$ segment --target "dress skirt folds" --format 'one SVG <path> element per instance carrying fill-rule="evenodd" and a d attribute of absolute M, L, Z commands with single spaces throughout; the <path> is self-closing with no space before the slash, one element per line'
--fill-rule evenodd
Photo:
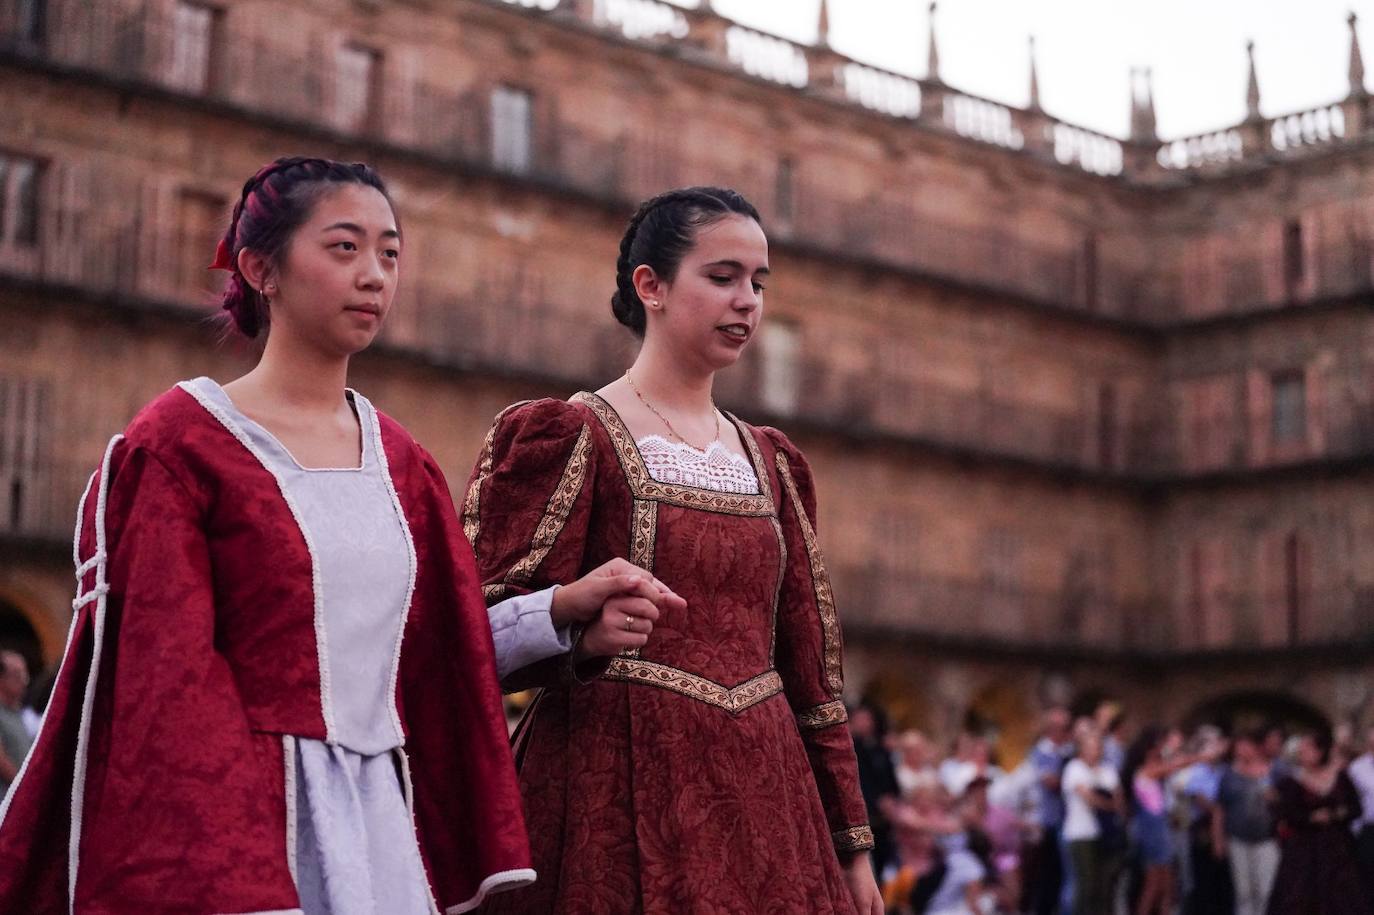
<path fill-rule="evenodd" d="M 803 456 L 776 430 L 737 425 L 759 482 L 756 493 L 736 493 L 661 482 L 652 475 L 628 430 L 607 402 L 584 393 L 570 402 L 546 400 L 515 406 L 498 417 L 469 486 L 463 513 L 488 602 L 569 581 L 617 556 L 650 570 L 688 602 L 685 610 L 662 615 L 646 648 L 616 657 L 601 671 L 572 667 L 567 655 L 514 671 L 503 684 L 509 689 L 543 687 L 517 733 L 517 765 L 539 882 L 485 903 L 486 913 L 617 915 L 671 913 L 853 913 L 840 861 L 872 846 L 843 704 L 840 636 L 834 602 L 815 537 L 811 476 Z"/>

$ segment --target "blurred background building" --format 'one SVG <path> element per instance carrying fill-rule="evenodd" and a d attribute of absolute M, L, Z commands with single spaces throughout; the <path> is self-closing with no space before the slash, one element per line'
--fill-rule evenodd
<path fill-rule="evenodd" d="M 0 0 L 0 641 L 20 647 L 36 670 L 56 662 L 71 614 L 70 543 L 76 500 L 108 437 L 175 380 L 207 374 L 226 381 L 251 363 L 253 352 L 214 324 L 208 263 L 243 179 L 277 154 L 310 153 L 373 162 L 392 183 L 407 236 L 405 279 L 382 343 L 357 360 L 353 382 L 435 452 L 459 495 L 492 416 L 512 400 L 597 388 L 627 367 L 634 344 L 607 309 L 620 233 L 637 200 L 674 185 L 735 185 L 760 206 L 773 249 L 768 321 L 744 363 L 722 379 L 718 400 L 751 421 L 782 426 L 807 452 L 820 477 L 821 531 L 847 635 L 849 690 L 874 695 L 909 723 L 948 735 L 971 713 L 1002 730 L 1005 747 L 1024 746 L 1039 703 L 1114 697 L 1174 721 L 1251 714 L 1354 720 L 1370 706 L 1374 632 L 1374 248 L 1374 121 L 1352 20 L 1349 97 L 1310 111 L 1264 118 L 1252 69 L 1247 120 L 1224 131 L 1161 143 L 1146 73 L 1138 74 L 1128 141 L 1060 122 L 1040 109 L 1033 68 L 1029 106 L 1006 107 L 943 84 L 933 32 L 926 79 L 914 80 L 848 60 L 828 47 L 825 3 L 816 44 L 804 47 L 742 27 L 709 11 L 644 0 Z"/>

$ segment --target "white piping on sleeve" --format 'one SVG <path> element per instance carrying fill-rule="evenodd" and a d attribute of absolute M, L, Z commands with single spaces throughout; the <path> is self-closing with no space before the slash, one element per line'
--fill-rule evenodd
<path fill-rule="evenodd" d="M 94 555 L 76 568 L 75 573 L 78 582 L 92 569 L 101 562 L 105 561 L 107 557 L 104 551 L 97 551 Z M 83 494 L 83 506 L 84 504 L 84 492 Z"/>
<path fill-rule="evenodd" d="M 477 908 L 489 895 L 530 885 L 538 878 L 534 869 L 525 868 L 499 872 L 491 875 L 482 881 L 475 896 L 465 902 L 446 908 L 444 915 L 461 915 Z"/>
<path fill-rule="evenodd" d="M 31 749 L 23 761 L 9 790 L 0 802 L 0 828 L 2 828 L 11 803 L 26 772 L 30 761 L 36 754 L 36 749 L 42 741 L 48 726 L 49 715 L 45 713 L 41 718 Z M 87 496 L 96 477 L 95 472 L 90 477 L 79 501 L 76 514 L 76 523 L 73 541 L 73 562 L 77 569 L 77 590 L 78 600 L 81 596 L 82 580 L 89 569 L 79 556 L 79 546 Z M 62 656 L 53 682 L 60 682 L 72 649 L 72 642 L 80 614 L 74 609 L 70 622 Z M 97 551 L 96 556 L 103 558 L 104 552 Z"/>
<path fill-rule="evenodd" d="M 115 447 L 124 437 L 117 434 L 109 442 L 101 462 L 94 522 L 96 545 L 95 583 L 90 594 L 79 594 L 74 603 L 74 616 L 93 594 L 95 601 L 92 654 L 84 692 L 75 753 L 68 851 L 68 901 L 70 910 L 74 915 L 77 883 L 89 736 L 93 704 L 98 683 L 100 660 L 103 642 L 108 586 L 106 581 L 107 567 L 107 547 L 105 519 L 110 481 L 110 462 Z M 74 549 L 78 569 L 87 564 L 79 562 L 79 546 Z M 80 518 L 77 531 L 78 544 L 80 537 Z M 80 506 L 84 512 L 85 496 Z"/>
<path fill-rule="evenodd" d="M 99 474 L 98 470 L 91 474 L 81 496 L 77 509 L 75 529 L 73 540 L 73 561 L 78 579 L 83 578 L 87 568 L 87 563 L 82 561 L 80 555 L 80 540 L 84 519 L 85 506 L 93 483 L 97 480 Z M 92 559 L 100 555 L 102 551 L 98 550 Z M 78 596 L 80 592 L 80 584 L 78 580 Z"/>

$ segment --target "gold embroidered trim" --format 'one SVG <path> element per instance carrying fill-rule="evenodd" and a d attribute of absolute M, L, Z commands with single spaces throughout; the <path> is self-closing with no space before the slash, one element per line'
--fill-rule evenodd
<path fill-rule="evenodd" d="M 819 729 L 847 722 L 848 718 L 847 711 L 843 702 L 836 700 L 812 708 L 802 712 L 797 715 L 799 727 L 803 729 Z"/>
<path fill-rule="evenodd" d="M 506 411 L 502 411 L 494 420 L 485 439 L 479 460 L 478 471 L 467 491 L 463 508 L 463 524 L 464 532 L 470 544 L 475 548 L 480 528 L 480 490 L 485 480 L 490 474 L 493 463 L 493 447 L 497 428 Z"/>
<path fill-rule="evenodd" d="M 776 670 L 768 670 L 733 688 L 729 688 L 703 677 L 660 663 L 623 657 L 614 658 L 603 679 L 618 680 L 662 688 L 722 709 L 735 716 L 782 691 L 782 680 Z"/>
<path fill-rule="evenodd" d="M 633 504 L 630 554 L 629 561 L 636 566 L 652 571 L 655 547 L 658 502 L 636 500 Z"/>
<path fill-rule="evenodd" d="M 775 533 L 779 549 L 778 576 L 772 602 L 769 657 L 769 664 L 775 663 L 775 659 L 778 628 L 777 624 L 783 584 L 786 578 L 786 567 L 788 558 L 786 542 L 781 523 L 775 515 L 770 520 Z"/>
<path fill-rule="evenodd" d="M 837 851 L 845 852 L 871 850 L 874 846 L 874 837 L 870 826 L 863 825 L 831 833 Z"/>
<path fill-rule="evenodd" d="M 632 507 L 631 538 L 629 562 L 652 573 L 656 539 L 658 502 L 635 500 Z M 641 648 L 628 648 L 621 652 L 621 656 L 635 658 L 640 656 Z"/>
<path fill-rule="evenodd" d="M 497 583 L 482 586 L 482 592 L 485 600 L 489 602 L 503 598 L 508 590 L 508 586 L 503 583 Z"/>
<path fill-rule="evenodd" d="M 765 472 L 767 467 L 767 463 L 763 456 L 751 427 L 739 420 L 733 414 L 726 412 L 727 418 L 735 425 L 756 472 L 761 493 L 771 508 L 774 504 L 769 474 Z"/>
<path fill-rule="evenodd" d="M 591 440 L 591 428 L 584 424 L 559 481 L 547 504 L 546 508 L 533 536 L 529 553 L 508 571 L 502 583 L 507 588 L 525 586 L 551 549 L 566 523 L 572 507 L 582 489 L 586 476 Z M 484 587 L 484 593 L 490 600 L 491 596 Z"/>
<path fill-rule="evenodd" d="M 572 400 L 591 409 L 605 428 L 616 451 L 634 499 L 665 501 L 679 506 L 736 515 L 765 516 L 773 514 L 773 503 L 760 452 L 751 432 L 732 416 L 727 415 L 736 426 L 750 456 L 761 490 L 759 494 L 736 494 L 661 483 L 653 479 L 643 461 L 633 437 L 618 414 L 603 398 L 589 392 L 579 392 Z"/>
<path fill-rule="evenodd" d="M 843 692 L 842 650 L 839 625 L 830 582 L 813 528 L 797 489 L 785 454 L 780 452 L 775 456 L 778 470 L 801 528 L 809 560 L 814 593 L 821 624 L 823 643 L 823 657 L 827 684 L 832 697 L 839 698 Z"/>

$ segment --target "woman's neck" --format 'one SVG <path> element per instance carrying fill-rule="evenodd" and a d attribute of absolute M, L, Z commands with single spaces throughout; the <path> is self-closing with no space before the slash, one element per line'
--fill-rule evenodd
<path fill-rule="evenodd" d="M 347 357 L 328 356 L 311 347 L 296 345 L 287 335 L 269 336 L 266 348 L 256 367 L 241 379 L 259 390 L 272 392 L 272 399 L 282 406 L 297 411 L 326 413 L 337 410 L 343 405 L 349 361 Z"/>
<path fill-rule="evenodd" d="M 714 371 L 695 369 L 684 364 L 670 352 L 659 348 L 646 341 L 629 372 L 635 386 L 642 395 L 659 407 L 686 414 L 707 414 L 714 410 L 712 395 Z"/>

